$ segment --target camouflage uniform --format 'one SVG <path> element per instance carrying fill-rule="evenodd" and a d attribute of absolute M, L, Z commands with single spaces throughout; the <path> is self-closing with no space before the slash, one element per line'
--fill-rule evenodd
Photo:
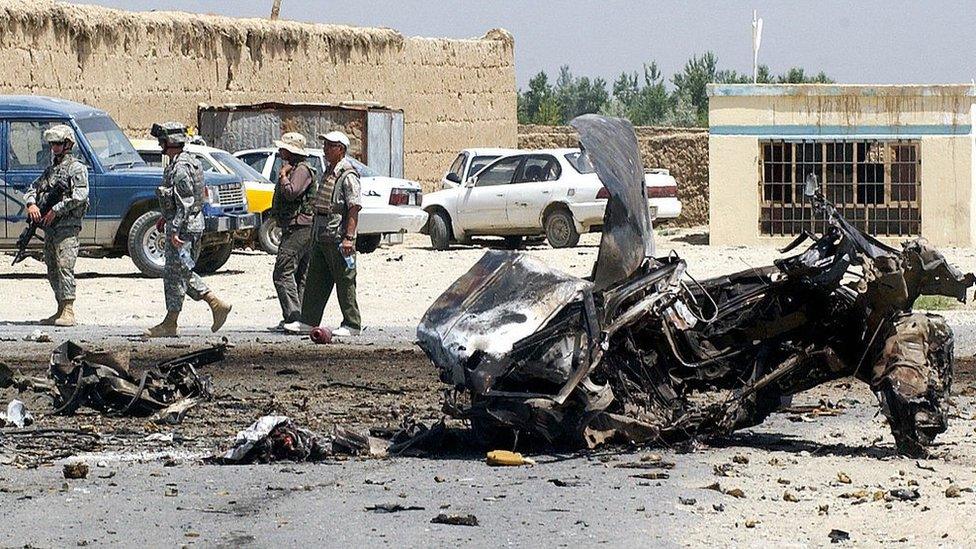
<path fill-rule="evenodd" d="M 60 160 L 54 159 L 52 163 L 32 185 L 25 195 L 25 201 L 28 206 L 36 204 L 38 197 L 56 186 L 63 185 L 67 189 L 62 200 L 53 206 L 55 216 L 50 226 L 45 227 L 44 257 L 49 282 L 59 303 L 74 300 L 76 287 L 74 272 L 79 246 L 78 236 L 83 218 L 87 210 L 89 202 L 88 172 L 86 166 L 69 153 L 65 153 Z"/>
<path fill-rule="evenodd" d="M 353 206 L 361 206 L 361 191 L 359 174 L 348 160 L 343 159 L 334 166 L 329 166 L 322 178 L 312 205 L 315 212 L 312 231 L 312 246 L 302 307 L 302 322 L 316 327 L 320 323 L 326 304 L 335 286 L 343 320 L 342 325 L 357 330 L 361 329 L 361 318 L 356 297 L 356 266 L 348 267 L 339 247 L 346 232 L 349 209 Z"/>
<path fill-rule="evenodd" d="M 210 290 L 193 269 L 200 250 L 200 241 L 204 228 L 204 217 L 202 211 L 204 200 L 204 179 L 201 164 L 191 155 L 182 151 L 164 170 L 162 184 L 157 190 L 160 208 L 165 219 L 165 248 L 164 289 L 167 312 L 181 312 L 184 294 L 199 302 Z M 184 243 L 179 249 L 172 244 L 172 235 L 177 235 Z"/>

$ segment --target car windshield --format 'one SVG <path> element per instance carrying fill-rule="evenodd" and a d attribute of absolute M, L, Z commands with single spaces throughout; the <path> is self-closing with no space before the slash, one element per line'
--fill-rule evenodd
<path fill-rule="evenodd" d="M 213 151 L 210 156 L 232 173 L 240 177 L 245 181 L 265 182 L 270 183 L 265 177 L 248 165 L 236 157 L 224 151 Z"/>
<path fill-rule="evenodd" d="M 106 116 L 96 116 L 88 118 L 78 119 L 77 124 L 100 163 L 107 169 L 122 165 L 133 166 L 146 165 L 129 140 L 112 119 Z"/>
<path fill-rule="evenodd" d="M 361 177 L 376 177 L 381 176 L 377 172 L 354 158 L 349 156 L 345 157 L 356 169 Z"/>
<path fill-rule="evenodd" d="M 565 155 L 565 157 L 573 167 L 575 169 L 582 174 L 588 174 L 595 173 L 594 168 L 585 153 L 581 152 L 573 152 Z"/>

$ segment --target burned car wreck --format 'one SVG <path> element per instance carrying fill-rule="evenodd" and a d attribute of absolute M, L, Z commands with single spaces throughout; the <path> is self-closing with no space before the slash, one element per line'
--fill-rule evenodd
<path fill-rule="evenodd" d="M 640 158 L 633 129 L 627 121 L 586 114 L 573 121 L 583 147 L 610 194 L 598 256 L 591 277 L 581 279 L 553 270 L 538 260 L 515 252 L 490 251 L 432 304 L 417 329 L 418 341 L 446 384 L 444 409 L 450 416 L 468 420 L 483 438 L 505 432 L 559 446 L 594 447 L 607 442 L 667 444 L 757 425 L 797 393 L 831 380 L 852 376 L 870 385 L 889 423 L 900 453 L 920 456 L 937 435 L 947 429 L 948 400 L 953 368 L 953 333 L 942 317 L 911 310 L 919 295 L 945 295 L 964 301 L 976 277 L 959 272 L 921 238 L 893 249 L 851 225 L 823 195 L 814 175 L 807 178 L 805 194 L 824 230 L 804 233 L 781 251 L 786 255 L 809 241 L 806 251 L 780 259 L 770 265 L 698 282 L 688 275 L 685 262 L 675 255 L 655 258 Z"/>

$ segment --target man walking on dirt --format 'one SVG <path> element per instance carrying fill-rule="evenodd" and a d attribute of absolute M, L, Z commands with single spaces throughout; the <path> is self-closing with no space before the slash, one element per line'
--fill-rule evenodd
<path fill-rule="evenodd" d="M 307 163 L 306 138 L 298 132 L 284 133 L 280 141 L 275 141 L 282 163 L 275 187 L 271 211 L 282 233 L 273 273 L 273 281 L 281 307 L 283 319 L 274 329 L 281 330 L 285 324 L 301 321 L 302 300 L 311 242 L 312 221 L 314 213 L 311 202 L 315 195 L 315 170 Z"/>
<path fill-rule="evenodd" d="M 356 297 L 356 283 L 355 246 L 361 202 L 360 178 L 358 172 L 345 157 L 350 143 L 348 138 L 341 130 L 318 135 L 323 142 L 324 155 L 328 165 L 312 202 L 314 210 L 311 251 L 302 306 L 301 321 L 286 324 L 285 329 L 290 332 L 303 333 L 320 324 L 325 306 L 334 286 L 343 318 L 341 326 L 332 331 L 332 335 L 341 337 L 359 335 L 362 327 L 360 314 Z"/>
<path fill-rule="evenodd" d="M 195 300 L 205 300 L 211 309 L 213 320 L 212 331 L 216 332 L 225 322 L 232 307 L 219 299 L 193 270 L 199 251 L 200 239 L 204 229 L 204 217 L 202 212 L 204 200 L 204 178 L 200 162 L 183 150 L 188 140 L 186 127 L 176 122 L 152 125 L 151 135 L 157 139 L 163 152 L 170 160 L 164 171 L 162 185 L 156 189 L 162 216 L 156 227 L 165 231 L 165 246 L 164 291 L 167 313 L 163 321 L 145 332 L 146 337 L 176 337 L 178 333 L 177 321 L 186 294 Z"/>
<path fill-rule="evenodd" d="M 58 305 L 57 313 L 39 322 L 42 324 L 60 326 L 75 326 L 74 304 L 76 285 L 74 271 L 79 248 L 79 236 L 82 220 L 89 204 L 88 170 L 70 153 L 76 139 L 72 129 L 68 125 L 58 124 L 44 131 L 43 138 L 50 146 L 52 162 L 25 194 L 29 222 L 42 225 L 45 234 L 43 255 L 49 282 L 54 292 Z M 45 195 L 56 190 L 63 190 L 63 198 L 43 214 L 37 204 Z"/>

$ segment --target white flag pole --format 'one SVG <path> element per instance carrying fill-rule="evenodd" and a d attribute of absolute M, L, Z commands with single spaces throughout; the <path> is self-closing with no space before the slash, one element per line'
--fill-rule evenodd
<path fill-rule="evenodd" d="M 757 16 L 757 10 L 754 10 L 753 15 L 752 27 L 753 47 L 753 82 L 757 84 L 758 76 L 758 52 L 761 44 L 763 20 Z"/>

